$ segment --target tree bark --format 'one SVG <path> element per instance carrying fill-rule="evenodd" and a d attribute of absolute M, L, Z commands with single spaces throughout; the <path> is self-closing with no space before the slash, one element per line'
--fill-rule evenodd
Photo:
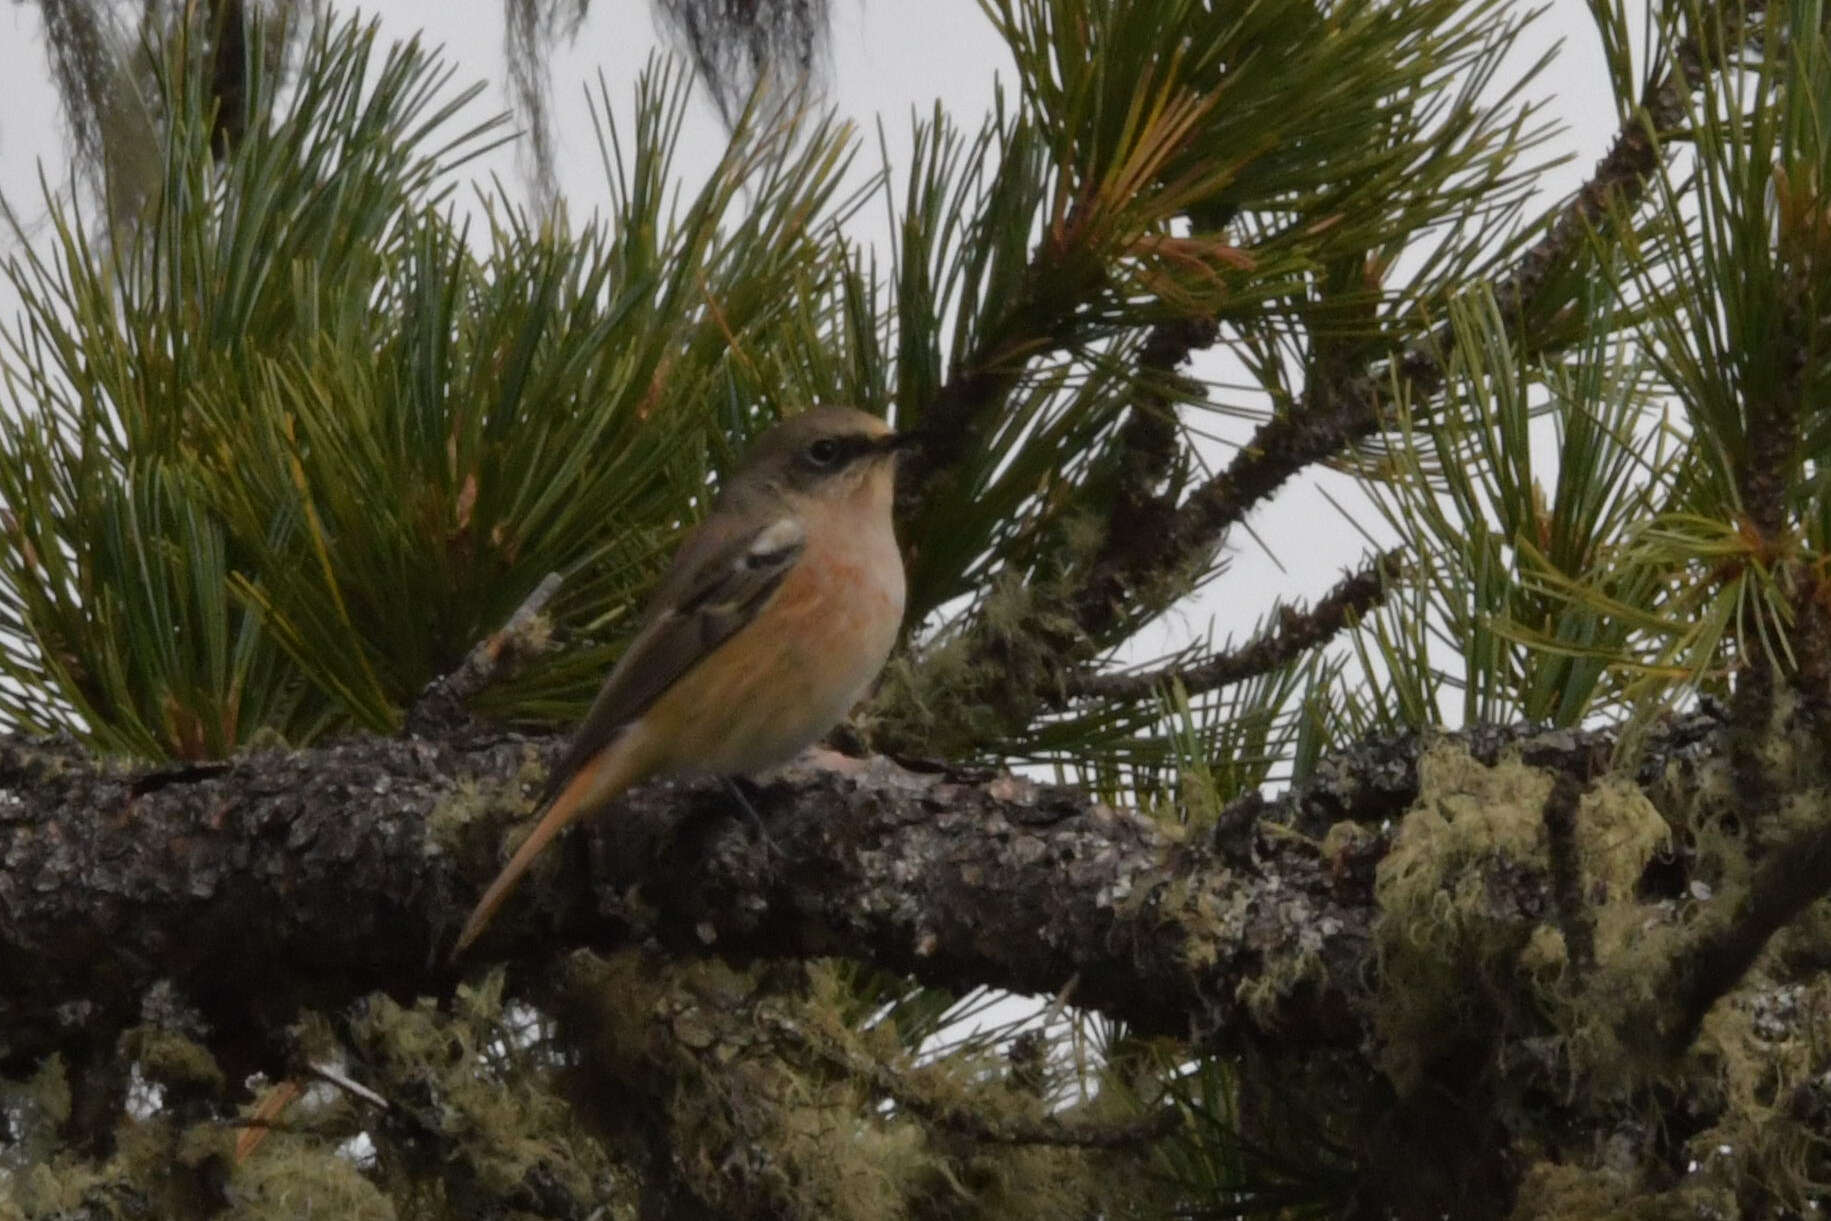
<path fill-rule="evenodd" d="M 466 962 L 448 961 L 449 941 L 498 863 L 503 835 L 527 810 L 538 759 L 558 749 L 557 741 L 475 734 L 436 740 L 356 738 L 320 749 L 250 755 L 222 765 L 146 770 L 90 760 L 69 744 L 4 739 L 0 752 L 0 1062 L 17 1065 L 105 1027 L 135 1022 L 148 988 L 165 979 L 215 1023 L 276 1030 L 302 1005 L 333 1010 L 375 989 L 403 998 L 440 990 L 486 961 L 650 937 L 676 949 L 741 959 L 835 955 L 867 961 L 958 991 L 980 985 L 1070 997 L 1148 1033 L 1186 1037 L 1211 1050 L 1254 1038 L 1353 1048 L 1366 1039 L 1373 873 L 1385 843 L 1377 834 L 1355 853 L 1328 858 L 1317 840 L 1332 822 L 1395 820 L 1416 795 L 1419 739 L 1365 742 L 1274 802 L 1238 802 L 1199 837 L 1065 789 L 1012 778 L 912 772 L 883 759 L 791 768 L 759 791 L 769 842 L 758 842 L 714 783 L 653 784 L 631 793 L 556 849 Z M 1487 730 L 1466 739 L 1479 757 L 1516 743 L 1538 765 L 1590 770 L 1606 735 Z"/>
<path fill-rule="evenodd" d="M 301 1007 L 340 1013 L 370 993 L 441 996 L 494 961 L 539 973 L 571 948 L 646 944 L 674 954 L 749 960 L 838 956 L 881 966 L 960 993 L 980 985 L 1065 998 L 1123 1021 L 1134 1035 L 1171 1035 L 1238 1064 L 1241 1118 L 1276 1147 L 1324 1147 L 1300 1129 L 1320 1113 L 1352 1118 L 1361 1191 L 1380 1215 L 1473 1215 L 1548 1166 L 1584 1164 L 1627 1139 L 1621 1126 L 1660 1078 L 1625 1076 L 1590 1098 L 1573 1088 L 1559 1020 L 1525 953 L 1534 936 L 1591 929 L 1589 949 L 1571 953 L 1570 995 L 1615 1029 L 1625 1056 L 1684 1054 L 1634 1034 L 1667 1028 L 1669 1015 L 1618 1006 L 1622 985 L 1597 958 L 1586 904 L 1603 902 L 1580 851 L 1584 792 L 1606 774 L 1616 743 L 1609 733 L 1487 727 L 1456 735 L 1398 735 L 1356 743 L 1279 797 L 1236 800 L 1201 830 L 1108 807 L 1077 790 L 980 772 L 912 772 L 885 758 L 804 760 L 756 791 L 768 838 L 760 840 L 712 781 L 646 785 L 561 842 L 464 962 L 449 961 L 449 942 L 500 861 L 557 741 L 470 729 L 430 739 L 360 737 L 315 750 L 254 754 L 218 765 L 140 770 L 90 759 L 69 743 L 0 738 L 0 1073 L 18 1075 L 54 1051 L 79 1064 L 174 999 L 234 1044 L 236 1069 L 278 1068 Z M 1419 796 L 1425 758 L 1446 739 L 1481 765 L 1512 758 L 1552 783 L 1543 811 L 1548 853 L 1478 858 L 1432 882 L 1462 894 L 1443 929 L 1422 928 L 1423 948 L 1400 946 L 1376 899 L 1407 812 L 1476 793 Z M 1690 958 L 1753 923 L 1711 913 L 1678 860 L 1648 865 L 1673 875 L 1629 884 L 1646 914 L 1675 934 L 1666 964 L 1636 961 L 1641 996 L 1690 1000 Z M 1712 709 L 1669 724 L 1637 752 L 1639 788 L 1666 801 L 1728 767 L 1728 726 Z M 1683 1186 L 1686 1133 L 1645 1124 L 1632 1128 L 1643 1187 Z M 1737 992 L 1738 1010 L 1812 1021 L 1795 985 L 1777 977 Z M 1736 1119 L 1708 1106 L 1687 1118 L 1687 1133 Z M 1831 1114 L 1831 1086 L 1793 1108 Z M 1815 877 L 1786 907 L 1796 913 L 1825 887 Z M 1440 1155 L 1420 1168 L 1402 1150 L 1425 1147 Z M 1800 1034 L 1775 1027 L 1766 1048 Z M 1706 930 L 1692 947 L 1684 920 Z"/>
<path fill-rule="evenodd" d="M 1227 861 L 1213 843 L 1180 841 L 1163 825 L 1068 790 L 1019 780 L 913 773 L 883 759 L 790 769 L 758 792 L 769 841 L 759 843 L 717 784 L 655 784 L 631 793 L 554 852 L 465 962 L 448 962 L 449 942 L 500 859 L 495 846 L 528 805 L 522 782 L 556 743 L 496 735 L 439 741 L 357 738 L 318 750 L 252 755 L 223 766 L 145 771 L 93 763 L 68 746 L 12 739 L 0 747 L 0 1062 L 16 1066 L 104 1028 L 137 1022 L 147 990 L 164 979 L 217 1026 L 279 1032 L 301 1005 L 331 1011 L 377 989 L 402 998 L 441 990 L 484 963 L 577 945 L 609 946 L 646 936 L 683 951 L 744 958 L 837 955 L 873 962 L 955 990 L 986 984 L 1025 993 L 1058 993 L 1154 1032 L 1224 1047 L 1248 1027 L 1302 1041 L 1355 1042 L 1367 951 L 1367 870 L 1335 871 L 1300 839 L 1263 838 L 1252 860 Z M 1242 984 L 1288 971 L 1296 955 L 1317 964 L 1302 985 L 1245 1010 Z"/>

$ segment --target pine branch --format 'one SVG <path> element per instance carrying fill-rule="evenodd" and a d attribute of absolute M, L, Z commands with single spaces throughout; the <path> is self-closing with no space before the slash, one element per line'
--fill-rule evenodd
<path fill-rule="evenodd" d="M 1423 402 L 1442 389 L 1456 333 L 1447 321 L 1387 364 L 1355 366 L 1343 352 L 1318 361 L 1298 404 L 1262 425 L 1223 471 L 1194 491 L 1174 512 L 1151 515 L 1149 532 L 1128 531 L 1124 546 L 1110 538 L 1072 598 L 1070 621 L 1058 617 L 981 630 L 964 673 L 986 675 L 987 690 L 973 695 L 984 706 L 998 709 L 1004 734 L 1013 733 L 1044 708 L 1060 707 L 1059 671 L 1048 671 L 1045 684 L 1033 692 L 1015 690 L 1008 676 L 1000 683 L 1002 659 L 1040 650 L 1052 656 L 1087 661 L 1097 632 L 1108 629 L 1119 614 L 1161 608 L 1180 587 L 1177 577 L 1199 565 L 1234 527 L 1300 471 L 1333 458 L 1376 431 L 1398 389 L 1408 401 Z M 1508 329 L 1518 329 L 1549 278 L 1576 256 L 1588 236 L 1640 201 L 1660 163 L 1659 135 L 1684 121 L 1687 93 L 1709 63 L 1724 63 L 1721 53 L 1707 58 L 1694 38 L 1679 47 L 1673 68 L 1647 89 L 1640 110 L 1623 124 L 1586 185 L 1566 203 L 1544 236 L 1490 284 Z M 1159 355 L 1179 360 L 1179 345 L 1166 342 Z M 971 400 L 982 410 L 995 399 Z M 1027 634 L 1035 645 L 1017 641 Z"/>
<path fill-rule="evenodd" d="M 1218 654 L 1196 664 L 1149 671 L 1113 674 L 1081 672 L 1068 676 L 1064 684 L 1066 700 L 1095 699 L 1134 701 L 1147 698 L 1176 680 L 1190 696 L 1243 682 L 1271 672 L 1332 639 L 1383 600 L 1386 584 L 1398 576 L 1404 551 L 1397 549 L 1381 554 L 1358 571 L 1344 578 L 1306 612 L 1282 606 L 1275 627 L 1242 647 Z"/>
<path fill-rule="evenodd" d="M 1196 351 L 1212 347 L 1220 331 L 1214 320 L 1197 318 L 1155 325 L 1141 346 L 1137 360 L 1143 383 L 1118 436 L 1120 479 L 1106 523 L 1103 542 L 1092 563 L 1093 573 L 1110 572 L 1123 563 L 1156 570 L 1163 562 L 1152 554 L 1165 546 L 1176 509 L 1172 497 L 1155 489 L 1174 467 L 1180 449 L 1175 402 L 1166 384 Z M 1120 591 L 1107 582 L 1092 580 L 1073 594 L 1073 615 L 1090 636 L 1098 637 L 1110 629 L 1121 612 Z"/>
<path fill-rule="evenodd" d="M 1300 471 L 1329 459 L 1374 433 L 1388 411 L 1395 383 L 1408 401 L 1423 402 L 1442 389 L 1455 332 L 1445 323 L 1389 364 L 1354 369 L 1333 363 L 1317 368 L 1297 405 L 1263 424 L 1227 467 L 1193 493 L 1168 524 L 1161 543 L 1143 549 L 1111 550 L 1089 579 L 1077 609 L 1079 622 L 1090 627 L 1136 591 L 1147 590 L 1213 551 L 1224 535 Z M 1611 216 L 1640 200 L 1662 156 L 1657 134 L 1677 127 L 1685 119 L 1685 82 L 1697 78 L 1702 60 L 1695 42 L 1688 42 L 1677 57 L 1678 66 L 1647 90 L 1641 109 L 1622 125 L 1588 181 L 1564 207 L 1547 232 L 1505 273 L 1490 283 L 1509 329 L 1518 327 L 1549 276 L 1572 260 L 1592 232 L 1607 227 Z"/>

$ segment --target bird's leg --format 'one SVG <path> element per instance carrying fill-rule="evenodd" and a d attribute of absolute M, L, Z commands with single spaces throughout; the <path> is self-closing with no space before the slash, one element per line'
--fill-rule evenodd
<path fill-rule="evenodd" d="M 756 785 L 743 777 L 727 776 L 722 779 L 728 791 L 738 804 L 752 830 L 757 841 L 773 856 L 780 856 L 781 852 L 767 832 L 760 814 L 746 792 L 746 787 L 756 792 Z"/>

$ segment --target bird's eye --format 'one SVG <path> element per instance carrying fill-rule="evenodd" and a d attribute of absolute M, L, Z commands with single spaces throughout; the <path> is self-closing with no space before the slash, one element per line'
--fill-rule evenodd
<path fill-rule="evenodd" d="M 810 443 L 805 452 L 807 460 L 814 466 L 824 468 L 834 466 L 842 456 L 842 447 L 839 442 L 831 438 L 822 438 Z"/>

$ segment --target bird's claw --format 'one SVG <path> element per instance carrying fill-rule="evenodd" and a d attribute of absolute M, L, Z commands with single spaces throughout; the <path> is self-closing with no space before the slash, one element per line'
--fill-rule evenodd
<path fill-rule="evenodd" d="M 772 863 L 785 859 L 785 854 L 769 834 L 761 816 L 740 782 L 736 778 L 726 777 L 724 782 L 727 789 L 737 803 L 756 840 L 763 848 Z"/>

